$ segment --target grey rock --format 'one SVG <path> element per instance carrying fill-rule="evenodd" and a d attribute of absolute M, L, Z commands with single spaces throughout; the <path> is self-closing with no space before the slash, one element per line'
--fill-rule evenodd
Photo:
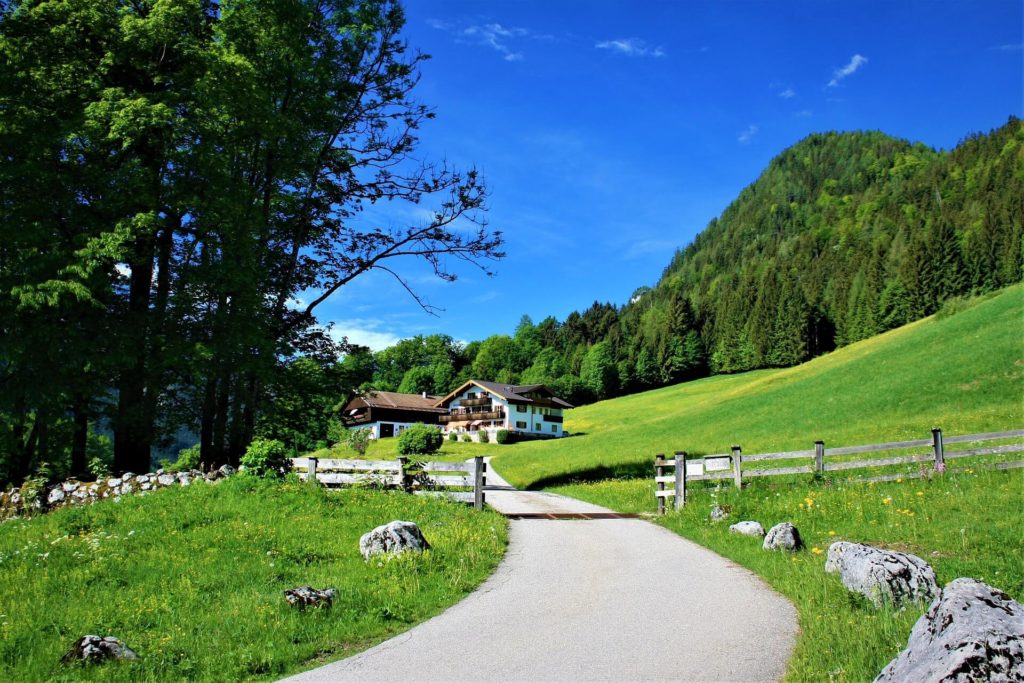
<path fill-rule="evenodd" d="M 217 471 L 222 475 L 220 476 L 226 477 L 234 475 L 236 471 L 234 468 L 229 465 L 225 464 L 220 467 Z"/>
<path fill-rule="evenodd" d="M 165 473 L 165 470 L 162 468 L 158 468 L 155 473 L 157 476 L 161 475 Z"/>
<path fill-rule="evenodd" d="M 416 524 L 412 522 L 402 521 L 394 521 L 386 525 L 382 525 L 363 535 L 360 539 L 360 551 L 365 560 L 374 555 L 386 553 L 398 554 L 408 551 L 423 552 L 431 547 Z"/>
<path fill-rule="evenodd" d="M 153 488 L 153 484 L 147 481 L 141 484 L 140 488 L 143 492 L 151 490 Z"/>
<path fill-rule="evenodd" d="M 713 507 L 710 513 L 710 519 L 715 522 L 724 520 L 724 519 L 728 518 L 729 514 L 725 509 L 720 506 L 716 504 Z"/>
<path fill-rule="evenodd" d="M 181 486 L 188 486 L 191 482 L 191 477 L 189 472 L 180 472 L 176 474 L 176 478 L 178 482 Z"/>
<path fill-rule="evenodd" d="M 112 478 L 107 481 L 108 488 L 109 487 L 114 487 L 118 486 L 121 482 L 121 479 L 117 478 Z"/>
<path fill-rule="evenodd" d="M 803 547 L 803 543 L 798 530 L 794 525 L 788 522 L 783 522 L 774 526 L 770 529 L 765 537 L 763 544 L 763 550 L 773 550 L 796 551 Z"/>
<path fill-rule="evenodd" d="M 885 604 L 900 606 L 908 602 L 926 602 L 932 600 L 939 592 L 934 570 L 922 559 L 913 555 L 877 548 L 862 544 L 841 541 L 832 544 L 829 548 L 824 571 L 831 573 L 838 572 L 843 583 L 849 590 L 862 594 L 878 606 Z"/>
<path fill-rule="evenodd" d="M 876 677 L 875 682 L 929 681 L 1024 681 L 1024 606 L 1000 591 L 982 582 L 968 578 L 958 578 L 948 584 L 912 628 L 907 647 Z"/>
<path fill-rule="evenodd" d="M 330 607 L 337 592 L 335 588 L 330 588 L 321 590 L 315 589 L 309 586 L 303 586 L 297 588 L 285 590 L 283 594 L 290 605 L 303 609 L 307 607 Z"/>
<path fill-rule="evenodd" d="M 741 521 L 730 526 L 729 528 L 732 532 L 750 536 L 761 537 L 765 536 L 765 531 L 762 525 L 755 521 Z"/>
<path fill-rule="evenodd" d="M 71 493 L 79 489 L 80 485 L 78 481 L 66 481 L 61 486 L 62 490 L 66 493 Z"/>
<path fill-rule="evenodd" d="M 111 659 L 122 660 L 138 660 L 138 655 L 117 638 L 111 636 L 103 637 L 92 635 L 86 635 L 76 641 L 70 650 L 63 657 L 64 662 L 80 661 L 96 663 Z"/>
<path fill-rule="evenodd" d="M 130 472 L 127 472 L 123 474 L 121 478 L 122 482 L 127 482 L 129 481 L 136 476 L 135 474 Z"/>
<path fill-rule="evenodd" d="M 91 495 L 90 489 L 79 489 L 72 493 L 73 497 L 80 500 L 87 498 Z"/>
<path fill-rule="evenodd" d="M 53 505 L 57 504 L 61 502 L 65 499 L 65 493 L 61 487 L 55 487 L 50 491 L 48 495 L 47 500 L 48 505 Z"/>
<path fill-rule="evenodd" d="M 173 474 L 160 474 L 157 478 L 158 483 L 163 486 L 170 486 L 174 484 L 177 480 Z"/>

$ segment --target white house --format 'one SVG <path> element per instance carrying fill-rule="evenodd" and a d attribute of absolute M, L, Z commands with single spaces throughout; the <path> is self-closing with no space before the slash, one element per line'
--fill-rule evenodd
<path fill-rule="evenodd" d="M 349 428 L 368 428 L 373 439 L 397 436 L 408 427 L 416 423 L 422 423 L 436 425 L 439 418 L 447 415 L 447 410 L 436 406 L 439 397 L 422 394 L 406 394 L 382 391 L 371 391 L 353 397 L 345 407 L 342 414 L 343 423 Z"/>
<path fill-rule="evenodd" d="M 491 441 L 498 430 L 503 429 L 526 436 L 550 438 L 563 436 L 563 411 L 574 406 L 554 395 L 550 389 L 543 385 L 510 385 L 472 379 L 436 403 L 437 407 L 447 410 L 438 419 L 445 433 L 458 432 L 468 432 L 474 434 L 482 429 L 487 431 Z"/>

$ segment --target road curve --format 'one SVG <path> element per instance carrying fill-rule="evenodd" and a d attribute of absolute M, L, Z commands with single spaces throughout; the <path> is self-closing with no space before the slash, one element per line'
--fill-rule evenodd
<path fill-rule="evenodd" d="M 782 679 L 798 631 L 795 608 L 747 570 L 650 522 L 633 519 L 602 520 L 518 520 L 510 522 L 510 542 L 505 558 L 491 577 L 467 598 L 431 620 L 360 654 L 286 679 L 293 682 L 338 681 L 771 681 Z M 502 512 L 608 512 L 604 508 L 556 495 L 536 492 L 490 491 L 487 502 Z"/>

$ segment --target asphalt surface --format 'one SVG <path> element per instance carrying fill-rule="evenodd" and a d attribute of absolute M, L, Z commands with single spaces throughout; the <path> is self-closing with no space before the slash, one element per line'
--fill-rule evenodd
<path fill-rule="evenodd" d="M 652 523 L 635 519 L 606 520 L 512 520 L 508 552 L 496 571 L 478 590 L 437 617 L 360 654 L 286 679 L 290 681 L 771 681 L 782 679 L 798 630 L 794 606 L 745 569 Z M 536 492 L 488 491 L 486 500 L 501 512 L 608 512 L 604 508 L 556 495 Z"/>

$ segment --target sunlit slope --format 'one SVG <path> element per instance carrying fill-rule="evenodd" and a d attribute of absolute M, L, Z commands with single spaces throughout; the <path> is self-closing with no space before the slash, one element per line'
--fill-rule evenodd
<path fill-rule="evenodd" d="M 567 431 L 584 434 L 555 441 L 525 443 L 501 449 L 494 466 L 512 483 L 521 487 L 536 487 L 573 478 L 602 478 L 610 476 L 648 476 L 655 453 L 684 450 L 694 455 L 726 451 L 731 444 L 740 444 L 747 453 L 812 447 L 817 438 L 833 446 L 927 437 L 932 426 L 941 426 L 948 435 L 1024 427 L 1024 287 L 1017 285 L 948 317 L 928 318 L 844 348 L 797 367 L 709 378 L 603 402 L 570 411 L 565 424 Z"/>

